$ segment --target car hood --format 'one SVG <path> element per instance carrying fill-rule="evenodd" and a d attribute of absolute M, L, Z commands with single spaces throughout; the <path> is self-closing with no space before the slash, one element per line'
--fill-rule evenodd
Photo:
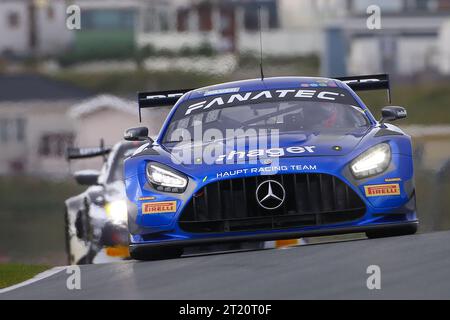
<path fill-rule="evenodd" d="M 270 136 L 248 137 L 236 138 L 210 142 L 197 142 L 181 143 L 177 145 L 169 146 L 165 146 L 165 149 L 181 163 L 185 165 L 197 163 L 202 160 L 207 163 L 212 158 L 216 159 L 215 163 L 225 163 L 221 160 L 242 159 L 268 158 L 277 157 L 281 158 L 288 157 L 336 156 L 343 156 L 353 151 L 361 141 L 364 136 L 369 132 L 369 128 L 360 128 L 350 131 L 339 131 L 295 133 L 285 133 L 273 138 Z"/>

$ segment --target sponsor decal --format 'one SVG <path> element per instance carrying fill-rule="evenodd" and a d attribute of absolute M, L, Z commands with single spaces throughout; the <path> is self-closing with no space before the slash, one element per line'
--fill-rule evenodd
<path fill-rule="evenodd" d="M 92 157 L 101 155 L 109 153 L 110 149 L 109 148 L 99 147 L 95 147 L 93 148 L 69 148 L 67 149 L 67 153 L 68 159 L 74 159 L 88 157 Z"/>
<path fill-rule="evenodd" d="M 185 94 L 183 93 L 172 93 L 170 94 L 166 94 L 152 95 L 148 95 L 144 98 L 147 100 L 156 100 L 160 99 L 175 98 L 179 98 L 183 96 Z"/>
<path fill-rule="evenodd" d="M 142 214 L 148 214 L 167 213 L 171 213 L 176 212 L 177 208 L 177 202 L 175 201 L 166 201 L 162 202 L 153 202 L 143 203 L 142 206 Z"/>
<path fill-rule="evenodd" d="M 204 94 L 204 96 L 208 96 L 220 94 L 234 93 L 239 92 L 240 88 L 238 87 L 236 88 L 230 88 L 222 89 L 207 91 Z"/>
<path fill-rule="evenodd" d="M 141 197 L 137 199 L 140 201 L 153 200 L 156 198 L 153 196 L 149 196 L 147 197 Z"/>
<path fill-rule="evenodd" d="M 338 86 L 335 81 L 331 80 L 327 82 L 327 86 L 330 87 L 338 87 Z"/>
<path fill-rule="evenodd" d="M 348 85 L 362 83 L 369 83 L 380 82 L 381 80 L 377 78 L 373 78 L 369 79 L 357 79 L 347 80 L 341 81 Z"/>
<path fill-rule="evenodd" d="M 398 116 L 401 117 L 406 117 L 407 115 L 407 114 L 406 110 L 398 110 L 397 113 Z"/>
<path fill-rule="evenodd" d="M 366 196 L 368 197 L 379 196 L 383 196 L 400 195 L 400 188 L 399 184 L 383 184 L 379 185 L 374 185 L 364 186 Z"/>
<path fill-rule="evenodd" d="M 302 89 L 284 89 L 260 91 L 225 94 L 215 97 L 211 97 L 207 96 L 202 99 L 197 99 L 196 102 L 191 102 L 187 106 L 182 108 L 183 115 L 177 113 L 175 119 L 195 113 L 228 107 L 246 104 L 254 104 L 275 101 L 297 100 L 302 101 L 329 102 L 347 104 L 351 105 L 356 104 L 354 100 L 346 90 L 338 88 L 325 88 L 313 83 L 311 84 L 301 84 Z M 208 94 L 211 95 L 216 94 L 216 91 L 209 91 Z M 235 90 L 240 88 L 222 89 L 223 90 Z"/>
<path fill-rule="evenodd" d="M 241 160 L 247 158 L 252 159 L 269 157 L 270 158 L 275 158 L 282 157 L 288 154 L 314 153 L 316 146 L 292 146 L 294 147 L 282 148 L 260 149 L 249 150 L 248 152 L 242 151 L 231 151 L 227 154 L 218 156 L 215 162 L 218 163 L 223 163 L 226 159 L 226 161 Z"/>
<path fill-rule="evenodd" d="M 402 181 L 402 179 L 400 178 L 387 178 L 386 177 L 385 182 L 393 182 Z"/>
<path fill-rule="evenodd" d="M 230 171 L 220 172 L 215 175 L 217 179 L 243 175 L 250 174 L 259 174 L 264 175 L 271 174 L 275 174 L 279 172 L 290 171 L 317 171 L 317 165 L 304 165 L 298 164 L 296 165 L 289 165 L 261 167 L 254 167 L 250 168 L 238 169 Z"/>

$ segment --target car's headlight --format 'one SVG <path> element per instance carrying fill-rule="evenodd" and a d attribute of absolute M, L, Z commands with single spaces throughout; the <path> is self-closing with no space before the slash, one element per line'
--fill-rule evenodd
<path fill-rule="evenodd" d="M 105 208 L 107 216 L 111 219 L 113 223 L 117 223 L 117 224 L 126 222 L 127 220 L 127 208 L 126 201 L 122 200 L 119 200 L 115 201 L 109 202 L 105 204 Z"/>
<path fill-rule="evenodd" d="M 149 181 L 153 184 L 156 189 L 160 191 L 171 192 L 183 192 L 187 185 L 188 181 L 186 177 L 181 174 L 167 168 L 161 166 L 154 163 L 147 163 L 147 176 Z"/>
<path fill-rule="evenodd" d="M 364 178 L 375 175 L 381 173 L 387 169 L 390 163 L 391 159 L 391 149 L 388 143 L 381 143 L 369 149 L 360 155 L 351 162 L 350 167 L 353 174 L 356 178 Z"/>

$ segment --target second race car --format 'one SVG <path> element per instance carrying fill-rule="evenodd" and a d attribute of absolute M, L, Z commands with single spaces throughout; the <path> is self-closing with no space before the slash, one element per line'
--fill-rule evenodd
<path fill-rule="evenodd" d="M 125 187 L 123 180 L 123 162 L 126 157 L 131 155 L 142 143 L 138 142 L 121 142 L 110 148 L 101 146 L 97 148 L 69 148 L 67 154 L 68 160 L 83 159 L 95 157 L 104 157 L 105 161 L 101 171 L 91 170 L 76 171 L 74 175 L 79 184 L 88 186 L 86 191 L 65 201 L 66 241 L 66 248 L 69 264 L 102 263 L 129 258 L 128 245 L 127 214 Z"/>

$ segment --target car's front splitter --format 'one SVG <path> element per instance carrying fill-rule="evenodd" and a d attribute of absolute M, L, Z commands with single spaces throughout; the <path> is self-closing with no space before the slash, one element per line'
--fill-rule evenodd
<path fill-rule="evenodd" d="M 418 224 L 417 220 L 412 221 L 374 224 L 358 226 L 342 227 L 316 229 L 292 231 L 275 231 L 263 233 L 231 235 L 225 236 L 206 237 L 194 239 L 164 240 L 149 242 L 136 243 L 130 244 L 130 251 L 143 250 L 152 248 L 175 247 L 185 247 L 221 243 L 256 241 L 261 241 L 278 240 L 311 237 L 358 233 L 363 233 L 371 231 L 387 231 L 400 228 L 417 228 Z"/>

